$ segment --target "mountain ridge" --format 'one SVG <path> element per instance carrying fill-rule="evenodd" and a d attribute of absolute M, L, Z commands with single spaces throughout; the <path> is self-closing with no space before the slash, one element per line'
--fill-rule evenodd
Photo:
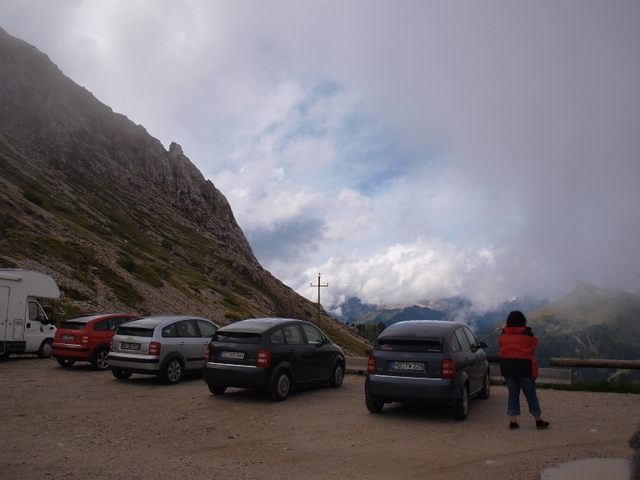
<path fill-rule="evenodd" d="M 167 150 L 143 128 L 96 99 L 91 93 L 65 76 L 46 54 L 0 29 L 0 266 L 8 268 L 29 268 L 51 274 L 60 286 L 62 297 L 49 303 L 59 317 L 94 311 L 123 310 L 141 314 L 186 313 L 206 316 L 221 324 L 256 316 L 285 316 L 314 321 L 347 351 L 362 355 L 367 343 L 323 310 L 317 317 L 317 306 L 277 280 L 258 263 L 224 195 L 196 168 L 176 142 Z"/>

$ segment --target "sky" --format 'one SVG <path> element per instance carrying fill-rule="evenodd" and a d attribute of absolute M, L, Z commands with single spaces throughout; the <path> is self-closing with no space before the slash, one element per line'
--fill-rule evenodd
<path fill-rule="evenodd" d="M 0 4 L 0 27 L 42 50 L 67 76 L 159 139 L 166 148 L 176 141 L 194 164 L 226 197 L 257 258 L 272 274 L 304 296 L 317 302 L 319 273 L 322 306 L 329 308 L 355 295 L 364 302 L 387 305 L 456 296 L 468 297 L 480 310 L 524 294 L 554 300 L 569 292 L 577 280 L 636 293 L 640 282 L 640 1 L 521 1 L 239 0 L 3 0 Z"/>

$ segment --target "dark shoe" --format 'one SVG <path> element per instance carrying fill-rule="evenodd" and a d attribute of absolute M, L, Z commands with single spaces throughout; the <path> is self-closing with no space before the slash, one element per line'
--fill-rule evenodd
<path fill-rule="evenodd" d="M 519 428 L 519 424 L 516 422 L 510 422 L 509 427 L 509 429 L 514 430 Z"/>
<path fill-rule="evenodd" d="M 544 429 L 548 427 L 549 427 L 549 422 L 541 420 L 537 420 L 536 423 L 537 430 L 538 429 Z"/>

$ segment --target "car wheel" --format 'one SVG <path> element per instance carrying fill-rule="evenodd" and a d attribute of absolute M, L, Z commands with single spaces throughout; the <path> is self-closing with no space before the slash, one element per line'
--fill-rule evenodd
<path fill-rule="evenodd" d="M 339 363 L 334 366 L 331 375 L 330 382 L 330 386 L 334 388 L 338 388 L 342 385 L 344 378 L 344 369 L 343 364 Z"/>
<path fill-rule="evenodd" d="M 0 356 L 0 360 L 5 360 L 9 358 L 11 354 L 12 353 L 8 353 L 6 352 L 1 355 Z"/>
<path fill-rule="evenodd" d="M 112 369 L 112 373 L 114 377 L 120 380 L 125 380 L 131 377 L 132 373 L 131 372 L 123 371 L 125 370 Z"/>
<path fill-rule="evenodd" d="M 174 384 L 180 381 L 182 377 L 183 373 L 183 368 L 182 364 L 180 360 L 176 358 L 169 361 L 164 370 L 162 375 L 162 379 L 164 383 L 169 384 Z"/>
<path fill-rule="evenodd" d="M 220 395 L 224 393 L 226 391 L 227 387 L 223 386 L 212 385 L 208 385 L 208 387 L 211 393 L 215 395 Z"/>
<path fill-rule="evenodd" d="M 483 399 L 488 399 L 490 396 L 490 374 L 489 370 L 487 370 L 485 376 L 483 388 L 480 392 L 478 396 L 478 398 Z"/>
<path fill-rule="evenodd" d="M 74 360 L 63 359 L 57 358 L 59 359 L 56 359 L 58 364 L 63 367 L 69 367 L 76 363 L 75 362 Z"/>
<path fill-rule="evenodd" d="M 384 403 L 385 402 L 375 400 L 370 398 L 371 397 L 365 397 L 366 405 L 367 409 L 372 413 L 378 413 L 383 409 Z"/>
<path fill-rule="evenodd" d="M 51 356 L 52 348 L 52 341 L 50 340 L 44 340 L 41 345 L 39 351 L 38 349 L 37 356 L 40 358 L 48 358 Z"/>
<path fill-rule="evenodd" d="M 100 370 L 104 370 L 108 369 L 108 356 L 109 352 L 108 349 L 102 348 L 95 353 L 92 358 L 91 364 L 94 369 Z"/>
<path fill-rule="evenodd" d="M 468 387 L 465 383 L 461 393 L 461 397 L 456 404 L 453 409 L 454 417 L 459 420 L 464 420 L 467 418 L 469 406 L 469 394 Z"/>
<path fill-rule="evenodd" d="M 270 392 L 272 399 L 276 401 L 282 401 L 286 399 L 289 395 L 291 388 L 291 378 L 288 372 L 281 370 L 275 374 L 271 385 Z"/>

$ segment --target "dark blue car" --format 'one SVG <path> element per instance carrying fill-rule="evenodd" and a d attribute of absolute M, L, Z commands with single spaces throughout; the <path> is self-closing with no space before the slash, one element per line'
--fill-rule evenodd
<path fill-rule="evenodd" d="M 442 405 L 452 407 L 455 418 L 463 420 L 467 417 L 470 399 L 476 396 L 485 399 L 490 395 L 490 371 L 485 352 L 486 344 L 477 340 L 469 328 L 462 323 L 443 321 L 416 320 L 400 322 L 391 325 L 381 333 L 369 358 L 365 390 L 365 399 L 368 410 L 373 413 L 380 412 L 385 403 L 397 402 L 404 403 L 420 403 L 430 405 Z"/>

